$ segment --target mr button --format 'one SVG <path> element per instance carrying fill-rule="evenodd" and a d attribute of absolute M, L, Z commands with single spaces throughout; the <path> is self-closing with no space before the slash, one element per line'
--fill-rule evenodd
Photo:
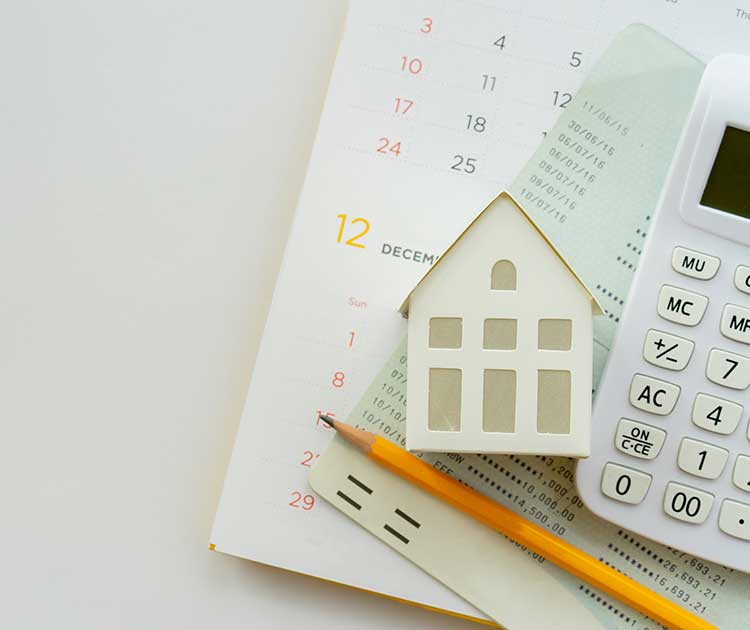
<path fill-rule="evenodd" d="M 680 387 L 676 385 L 640 374 L 636 374 L 633 378 L 630 390 L 630 403 L 635 407 L 644 411 L 658 415 L 668 415 L 673 409 L 680 394 Z"/>
<path fill-rule="evenodd" d="M 615 440 L 616 448 L 622 452 L 635 457 L 648 460 L 654 459 L 660 452 L 666 437 L 666 431 L 622 417 L 618 425 Z"/>

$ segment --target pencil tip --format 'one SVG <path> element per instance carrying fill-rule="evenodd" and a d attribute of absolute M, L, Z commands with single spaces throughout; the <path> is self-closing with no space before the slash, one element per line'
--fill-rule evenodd
<path fill-rule="evenodd" d="M 335 428 L 335 423 L 334 419 L 326 415 L 322 414 L 321 413 L 320 418 L 320 419 L 324 421 L 327 425 L 333 428 Z"/>

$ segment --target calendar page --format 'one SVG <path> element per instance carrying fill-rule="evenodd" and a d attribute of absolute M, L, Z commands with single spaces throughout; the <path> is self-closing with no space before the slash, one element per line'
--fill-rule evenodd
<path fill-rule="evenodd" d="M 701 6 L 679 2 L 500 2 L 496 4 L 448 0 L 441 2 L 352 2 L 309 167 L 276 288 L 211 540 L 217 550 L 471 616 L 482 614 L 396 553 L 383 553 L 382 545 L 317 498 L 307 485 L 307 474 L 331 436 L 318 417 L 321 412 L 346 419 L 405 332 L 404 320 L 395 311 L 403 298 L 457 233 L 500 190 L 508 187 L 563 111 L 613 34 L 632 22 L 646 22 L 705 59 L 723 51 L 750 52 L 750 24 L 734 6 L 724 2 Z M 557 205 L 551 220 L 574 216 Z M 619 293 L 604 285 L 595 288 L 600 295 Z M 637 248 L 637 243 L 622 239 L 621 247 Z"/>

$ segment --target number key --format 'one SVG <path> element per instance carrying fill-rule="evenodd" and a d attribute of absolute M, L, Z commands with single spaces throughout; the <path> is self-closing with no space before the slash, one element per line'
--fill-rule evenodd
<path fill-rule="evenodd" d="M 681 469 L 689 474 L 708 479 L 717 479 L 723 471 L 727 461 L 729 453 L 724 449 L 703 442 L 688 438 L 684 438 L 681 443 L 678 455 L 678 464 Z"/>
<path fill-rule="evenodd" d="M 750 457 L 745 455 L 739 455 L 735 463 L 733 474 L 733 482 L 736 487 L 750 493 Z"/>
<path fill-rule="evenodd" d="M 737 427 L 743 411 L 743 406 L 733 402 L 699 392 L 695 399 L 692 411 L 692 420 L 695 425 L 706 430 L 723 435 L 731 434 Z"/>
<path fill-rule="evenodd" d="M 670 517 L 690 523 L 700 524 L 705 521 L 711 509 L 714 500 L 714 496 L 706 492 L 670 481 L 667 486 L 664 497 L 663 509 Z"/>
<path fill-rule="evenodd" d="M 635 505 L 642 502 L 651 484 L 652 479 L 651 475 L 626 467 L 609 462 L 605 465 L 601 482 L 601 490 L 607 496 L 618 501 Z"/>
<path fill-rule="evenodd" d="M 747 357 L 715 348 L 710 351 L 706 369 L 706 375 L 709 380 L 720 385 L 734 389 L 742 390 L 747 389 L 750 384 L 750 361 Z"/>

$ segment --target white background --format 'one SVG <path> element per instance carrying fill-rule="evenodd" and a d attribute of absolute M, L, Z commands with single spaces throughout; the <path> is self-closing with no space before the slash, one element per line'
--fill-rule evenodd
<path fill-rule="evenodd" d="M 302 181 L 346 9 L 345 0 L 275 2 L 167 0 L 90 0 L 0 2 L 0 445 L 0 593 L 0 628 L 116 628 L 472 628 L 476 625 L 208 551 L 207 540 L 295 203 Z"/>

